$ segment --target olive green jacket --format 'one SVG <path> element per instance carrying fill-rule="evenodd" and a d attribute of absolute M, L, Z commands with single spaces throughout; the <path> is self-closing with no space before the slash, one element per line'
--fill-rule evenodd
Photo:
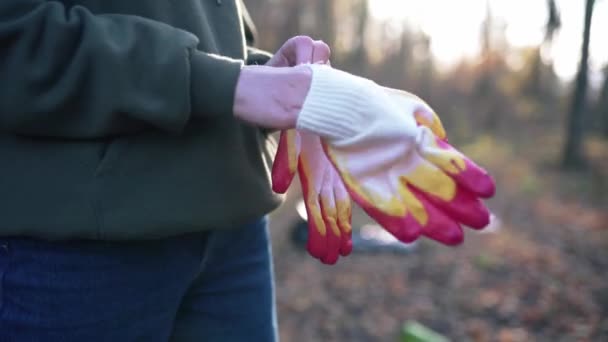
<path fill-rule="evenodd" d="M 57 239 L 77 238 L 96 239 L 149 239 L 238 225 L 266 214 L 278 206 L 280 198 L 272 193 L 269 183 L 269 165 L 273 152 L 265 146 L 268 139 L 260 130 L 237 121 L 232 114 L 234 91 L 241 67 L 246 62 L 264 63 L 269 55 L 246 46 L 253 41 L 253 28 L 244 23 L 245 12 L 242 2 L 234 0 L 77 0 L 43 1 L 1 0 L 0 5 L 0 169 L 0 236 L 29 236 Z"/>

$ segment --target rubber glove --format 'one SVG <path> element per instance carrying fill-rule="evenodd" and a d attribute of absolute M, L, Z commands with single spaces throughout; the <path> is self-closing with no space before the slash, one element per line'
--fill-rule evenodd
<path fill-rule="evenodd" d="M 346 256 L 352 251 L 351 232 L 351 202 L 349 196 L 341 179 L 325 154 L 319 136 L 312 134 L 291 129 L 282 131 L 280 137 L 278 149 L 272 169 L 272 178 L 273 190 L 278 193 L 284 193 L 290 185 L 297 170 L 299 176 L 308 218 L 308 236 L 307 249 L 310 255 L 327 264 L 333 264 L 337 262 L 339 255 Z"/>
<path fill-rule="evenodd" d="M 297 129 L 320 135 L 325 152 L 343 180 L 352 199 L 365 210 L 368 215 L 398 239 L 404 242 L 411 242 L 423 235 L 447 245 L 454 245 L 463 242 L 462 224 L 475 228 L 482 228 L 489 223 L 490 213 L 480 199 L 491 197 L 495 190 L 494 181 L 486 172 L 448 144 L 445 139 L 445 132 L 436 114 L 426 103 L 411 94 L 383 87 L 369 80 L 321 65 L 307 65 L 313 72 L 312 83 L 297 120 Z"/>
<path fill-rule="evenodd" d="M 312 256 L 327 264 L 333 264 L 338 261 L 339 255 L 346 256 L 352 251 L 351 232 L 351 201 L 339 175 L 329 161 L 323 150 L 320 139 L 317 135 L 301 132 L 295 129 L 281 131 L 279 144 L 272 170 L 273 190 L 278 193 L 284 193 L 289 187 L 297 171 L 298 172 L 308 218 L 308 236 L 307 249 Z M 267 64 L 276 67 L 296 65 L 304 63 L 329 63 L 330 49 L 325 43 L 300 36 L 288 40 Z"/>

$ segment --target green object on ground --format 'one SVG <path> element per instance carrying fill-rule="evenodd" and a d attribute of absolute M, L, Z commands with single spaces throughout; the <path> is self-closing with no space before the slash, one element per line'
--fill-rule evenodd
<path fill-rule="evenodd" d="M 400 342 L 447 342 L 450 340 L 442 335 L 436 332 L 417 322 L 413 321 L 409 321 L 404 324 L 402 328 Z"/>

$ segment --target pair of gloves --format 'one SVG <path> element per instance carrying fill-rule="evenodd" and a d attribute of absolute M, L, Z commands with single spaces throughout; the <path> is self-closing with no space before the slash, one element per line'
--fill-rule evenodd
<path fill-rule="evenodd" d="M 312 69 L 312 84 L 297 120 L 296 129 L 282 131 L 272 173 L 273 191 L 283 194 L 288 188 L 294 176 L 298 171 L 308 216 L 309 231 L 307 249 L 312 256 L 327 264 L 335 263 L 340 255 L 345 256 L 351 252 L 351 199 L 381 226 L 401 241 L 409 243 L 423 236 L 447 245 L 458 245 L 464 240 L 461 225 L 481 229 L 489 223 L 490 213 L 480 199 L 492 197 L 496 188 L 492 178 L 482 169 L 447 143 L 446 134 L 438 117 L 424 101 L 409 93 L 381 86 L 367 79 L 334 69 L 325 64 L 308 64 L 298 66 Z"/>

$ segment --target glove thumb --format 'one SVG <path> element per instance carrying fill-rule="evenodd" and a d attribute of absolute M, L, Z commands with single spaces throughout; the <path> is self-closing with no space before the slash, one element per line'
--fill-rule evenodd
<path fill-rule="evenodd" d="M 281 131 L 278 147 L 272 167 L 271 177 L 272 179 L 272 188 L 275 193 L 285 193 L 289 187 L 294 177 L 297 170 L 299 154 L 300 154 L 300 138 L 298 132 L 294 129 Z"/>
<path fill-rule="evenodd" d="M 387 87 L 383 87 L 386 92 L 389 96 L 396 104 L 398 108 L 405 110 L 413 111 L 414 116 L 417 123 L 419 125 L 427 127 L 432 131 L 435 136 L 442 140 L 447 141 L 447 134 L 438 116 L 427 103 L 417 96 L 408 92 Z"/>

